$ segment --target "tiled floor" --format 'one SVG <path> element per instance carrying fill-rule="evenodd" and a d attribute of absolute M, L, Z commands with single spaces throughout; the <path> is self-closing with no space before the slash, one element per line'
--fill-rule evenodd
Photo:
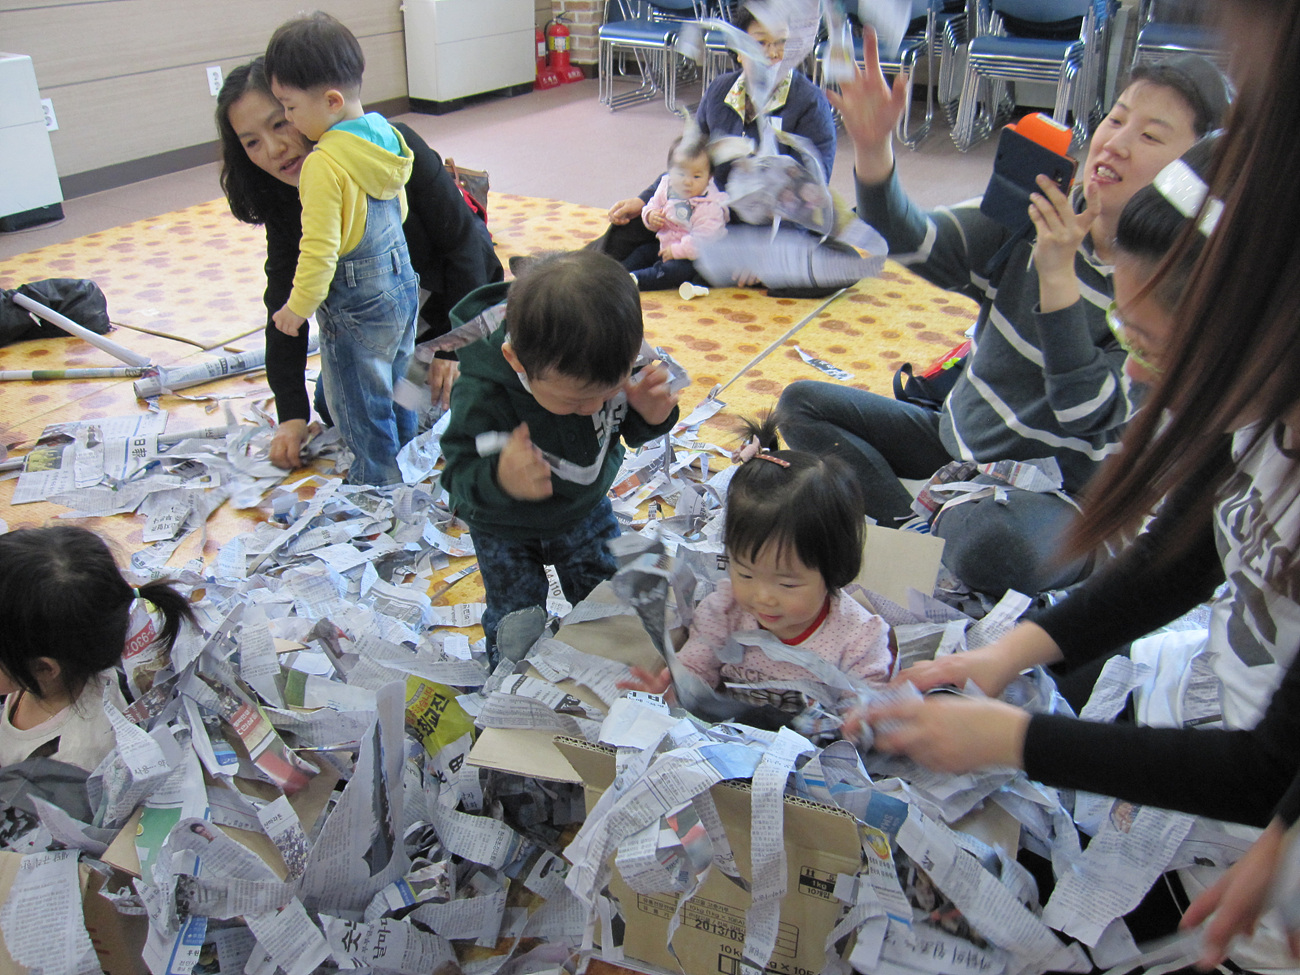
<path fill-rule="evenodd" d="M 489 171 L 493 190 L 604 207 L 621 198 L 636 194 L 662 172 L 667 146 L 681 130 L 681 121 L 656 100 L 611 113 L 597 102 L 597 82 L 592 80 L 514 97 L 491 97 L 443 116 L 409 114 L 398 117 L 418 130 L 436 150 L 468 167 Z M 62 222 L 0 236 L 0 259 L 219 197 L 218 166 L 213 163 L 65 202 Z M 932 205 L 979 195 L 988 179 L 994 147 L 990 140 L 964 156 L 955 149 L 944 125 L 939 125 L 917 152 L 899 149 L 899 170 L 905 186 L 921 204 Z M 831 186 L 852 199 L 852 149 L 847 139 L 841 139 Z M 699 100 L 698 85 L 678 94 L 684 105 Z"/>

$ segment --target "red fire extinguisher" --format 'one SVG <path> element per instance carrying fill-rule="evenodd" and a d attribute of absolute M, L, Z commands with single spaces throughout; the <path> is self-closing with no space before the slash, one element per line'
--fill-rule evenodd
<path fill-rule="evenodd" d="M 547 65 L 547 57 L 548 39 L 542 28 L 538 27 L 535 32 L 536 50 L 536 74 L 534 90 L 545 90 L 557 87 L 563 82 L 554 70 Z"/>
<path fill-rule="evenodd" d="M 548 48 L 550 52 L 550 69 L 555 72 L 561 82 L 567 83 L 585 80 L 585 76 L 581 69 L 570 63 L 569 37 L 571 32 L 563 20 L 564 14 L 559 14 L 548 26 L 546 30 Z"/>

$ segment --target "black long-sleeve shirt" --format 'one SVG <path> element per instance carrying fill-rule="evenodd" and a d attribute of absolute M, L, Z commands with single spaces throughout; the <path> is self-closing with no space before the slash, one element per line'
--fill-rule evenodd
<path fill-rule="evenodd" d="M 470 211 L 453 179 L 445 170 L 442 159 L 414 130 L 402 123 L 394 123 L 415 155 L 412 174 L 406 188 L 409 214 L 403 226 L 413 267 L 420 277 L 420 286 L 430 293 L 420 310 L 419 341 L 443 335 L 449 328 L 449 311 L 460 299 L 483 284 L 504 280 L 504 273 L 485 225 Z M 295 337 L 277 331 L 269 317 L 287 301 L 298 261 L 302 211 L 295 192 L 287 187 L 281 205 L 266 218 L 267 247 L 265 304 L 269 315 L 266 328 L 267 379 L 276 400 L 278 420 L 307 419 L 310 414 L 305 378 L 309 326 L 304 326 Z"/>
<path fill-rule="evenodd" d="M 1024 766 L 1029 777 L 1056 787 L 1073 788 L 1234 822 L 1264 827 L 1275 814 L 1290 826 L 1300 815 L 1300 654 L 1292 661 L 1258 725 L 1248 730 L 1159 728 L 1040 715 L 1032 717 L 1024 745 Z M 1060 603 L 1036 617 L 1072 664 L 1094 659 L 1169 622 L 1210 597 L 1224 577 L 1209 511 L 1196 523 L 1195 538 L 1175 539 L 1174 528 L 1201 485 L 1191 485 L 1171 496 L 1143 534 L 1122 555 Z M 1177 560 L 1161 557 L 1179 539 L 1187 547 Z"/>

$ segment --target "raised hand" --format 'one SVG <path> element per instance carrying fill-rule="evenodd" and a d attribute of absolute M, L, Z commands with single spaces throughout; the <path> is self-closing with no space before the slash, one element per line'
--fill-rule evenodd
<path fill-rule="evenodd" d="M 865 27 L 863 40 L 865 60 L 865 69 L 853 64 L 851 75 L 839 83 L 839 92 L 828 91 L 827 96 L 831 104 L 840 114 L 855 148 L 855 167 L 858 180 L 868 184 L 879 183 L 888 178 L 893 168 L 892 133 L 905 108 L 907 96 L 905 75 L 900 72 L 890 87 L 880 69 L 876 34 L 873 28 Z"/>
<path fill-rule="evenodd" d="M 1067 196 L 1046 176 L 1038 175 L 1037 183 L 1041 191 L 1030 195 L 1029 215 L 1036 231 L 1034 257 L 1040 288 L 1040 307 L 1042 312 L 1052 312 L 1068 307 L 1079 300 L 1080 295 L 1075 267 L 1075 255 L 1080 244 L 1093 225 L 1100 211 L 1094 200 L 1089 199 L 1083 211 L 1076 215 Z"/>

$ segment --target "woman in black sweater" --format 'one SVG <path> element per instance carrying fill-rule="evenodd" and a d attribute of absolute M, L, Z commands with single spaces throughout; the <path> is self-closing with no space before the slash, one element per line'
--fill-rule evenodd
<path fill-rule="evenodd" d="M 271 461 L 283 469 L 298 468 L 310 413 L 305 381 L 308 328 L 291 337 L 274 328 L 269 318 L 288 298 L 299 256 L 301 210 L 297 190 L 299 169 L 312 145 L 285 119 L 281 105 L 272 95 L 260 57 L 229 72 L 218 98 L 216 119 L 222 146 L 221 184 L 236 219 L 265 226 L 267 237 L 265 305 L 268 311 L 266 334 L 266 373 L 275 398 L 279 424 L 271 449 Z M 421 307 L 418 343 L 442 335 L 450 328 L 448 312 L 461 298 L 482 284 L 503 280 L 504 274 L 485 224 L 472 213 L 438 154 L 409 126 L 395 123 L 414 155 L 414 169 L 406 187 L 408 214 L 404 227 L 412 264 L 427 295 Z M 428 380 L 434 399 L 445 407 L 458 370 L 454 356 L 448 352 L 430 362 Z"/>
<path fill-rule="evenodd" d="M 1239 93 L 1207 183 L 1223 209 L 1173 312 L 1175 327 L 1159 357 L 1162 374 L 1125 436 L 1122 451 L 1092 485 L 1072 542 L 1075 552 L 1132 531 L 1163 497 L 1168 499 L 1137 544 L 1065 602 L 985 648 L 915 669 L 921 688 L 971 679 L 994 694 L 1024 666 L 1095 655 L 1192 605 L 1226 578 L 1231 587 L 1214 601 L 1209 634 L 1222 636 L 1219 657 L 1231 670 L 1223 686 L 1225 718 L 1243 693 L 1255 695 L 1255 713 L 1220 730 L 1112 725 L 1023 714 L 999 702 L 933 700 L 874 711 L 871 720 L 897 720 L 881 743 L 951 770 L 1006 761 L 1048 782 L 1268 828 L 1244 859 L 1201 896 L 1184 918 L 1187 926 L 1216 915 L 1206 930 L 1204 966 L 1221 960 L 1231 936 L 1253 929 L 1300 815 L 1300 514 L 1300 185 L 1294 178 L 1300 134 L 1300 5 L 1257 0 L 1233 0 L 1215 7 L 1232 48 Z M 1155 284 L 1159 287 L 1200 236 L 1200 210 Z M 960 736 L 960 747 L 933 750 L 927 742 Z"/>

